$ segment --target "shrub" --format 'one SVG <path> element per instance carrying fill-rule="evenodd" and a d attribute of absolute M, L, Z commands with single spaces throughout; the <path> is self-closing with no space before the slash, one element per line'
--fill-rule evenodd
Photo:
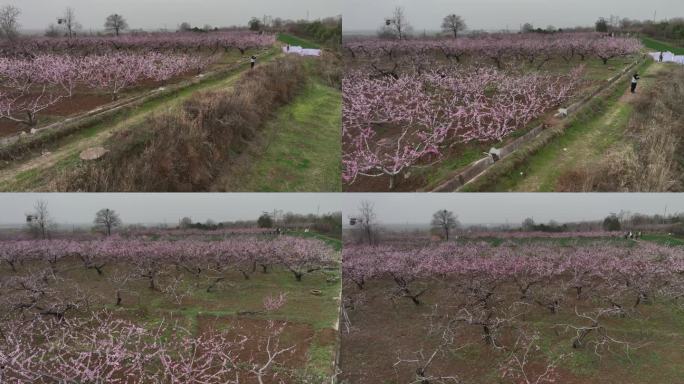
<path fill-rule="evenodd" d="M 55 184 L 56 190 L 105 191 L 154 191 L 177 192 L 209 190 L 214 179 L 233 155 L 241 153 L 258 134 L 259 130 L 277 108 L 290 102 L 300 89 L 305 80 L 304 70 L 300 58 L 287 57 L 259 67 L 247 73 L 230 90 L 197 93 L 177 110 L 150 117 L 142 124 L 131 127 L 114 135 L 105 145 L 111 152 L 98 162 L 82 164 L 74 170 L 67 171 Z"/>

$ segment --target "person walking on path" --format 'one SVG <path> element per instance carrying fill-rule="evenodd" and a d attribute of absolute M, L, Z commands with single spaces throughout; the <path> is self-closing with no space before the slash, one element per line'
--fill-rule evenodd
<path fill-rule="evenodd" d="M 252 55 L 250 59 L 251 67 L 252 70 L 255 66 L 257 57 L 254 55 Z"/>
<path fill-rule="evenodd" d="M 638 74 L 639 73 L 635 73 L 632 78 L 631 83 L 631 93 L 635 93 L 637 87 L 638 81 L 640 78 Z"/>
<path fill-rule="evenodd" d="M 659 62 L 661 62 L 662 64 L 663 60 L 663 52 L 660 52 L 659 57 Z"/>

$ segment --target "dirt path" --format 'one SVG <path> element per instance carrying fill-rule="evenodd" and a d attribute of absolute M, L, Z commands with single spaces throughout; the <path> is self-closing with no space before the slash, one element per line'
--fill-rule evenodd
<path fill-rule="evenodd" d="M 104 123 L 77 133 L 72 137 L 60 143 L 58 147 L 45 150 L 42 155 L 28 159 L 23 162 L 15 164 L 0 170 L 0 191 L 40 191 L 46 187 L 40 181 L 48 176 L 54 176 L 54 172 L 59 172 L 59 164 L 73 159 L 76 163 L 80 153 L 84 150 L 94 146 L 100 145 L 115 133 L 133 125 L 140 123 L 150 116 L 170 111 L 176 109 L 186 100 L 198 92 L 221 89 L 229 89 L 244 72 L 249 69 L 245 68 L 233 73 L 218 81 L 213 81 L 189 91 L 180 91 L 178 95 L 171 100 L 160 103 L 150 102 L 148 106 L 142 106 L 131 115 L 115 122 Z M 279 55 L 275 55 L 266 59 L 266 62 L 272 60 Z"/>
<path fill-rule="evenodd" d="M 555 190 L 558 179 L 565 171 L 595 164 L 602 158 L 610 147 L 621 141 L 624 135 L 624 131 L 632 112 L 632 102 L 636 96 L 631 94 L 628 88 L 624 94 L 616 101 L 600 116 L 584 124 L 572 127 L 562 136 L 552 142 L 546 147 L 529 159 L 525 166 L 517 170 L 515 174 L 502 181 L 495 189 L 499 191 L 532 192 L 547 192 Z M 651 64 L 641 75 L 638 92 L 652 87 L 657 73 L 662 70 L 662 66 Z"/>

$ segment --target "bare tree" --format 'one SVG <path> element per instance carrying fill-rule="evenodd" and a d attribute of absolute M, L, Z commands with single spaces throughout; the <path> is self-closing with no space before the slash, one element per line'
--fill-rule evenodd
<path fill-rule="evenodd" d="M 448 242 L 450 230 L 458 227 L 459 223 L 456 216 L 453 212 L 445 210 L 439 210 L 433 214 L 433 216 L 431 224 L 433 228 L 438 229 L 444 232 L 445 238 Z"/>
<path fill-rule="evenodd" d="M 46 30 L 44 34 L 47 37 L 55 38 L 61 36 L 63 32 L 58 26 L 54 24 L 50 24 Z"/>
<path fill-rule="evenodd" d="M 369 201 L 364 200 L 359 207 L 360 223 L 364 236 L 368 241 L 369 244 L 373 244 L 374 237 L 375 233 L 376 216 L 374 208 L 374 204 Z"/>
<path fill-rule="evenodd" d="M 47 239 L 49 235 L 49 230 L 53 224 L 48 208 L 48 203 L 42 200 L 38 200 L 34 206 L 34 212 L 27 216 L 27 224 L 30 230 L 35 236 L 43 239 Z"/>
<path fill-rule="evenodd" d="M 18 35 L 18 18 L 21 13 L 19 9 L 11 5 L 6 5 L 0 9 L 0 29 L 5 37 L 10 40 L 14 40 Z"/>
<path fill-rule="evenodd" d="M 111 229 L 119 226 L 123 223 L 122 222 L 118 214 L 114 210 L 106 209 L 102 209 L 96 213 L 94 221 L 95 227 L 99 229 L 104 230 L 107 236 L 111 236 Z"/>
<path fill-rule="evenodd" d="M 74 33 L 81 29 L 81 24 L 76 21 L 75 10 L 70 7 L 66 7 L 65 13 L 63 17 L 59 22 L 64 25 L 67 31 L 69 38 L 73 37 Z"/>
<path fill-rule="evenodd" d="M 427 331 L 428 339 L 438 338 L 440 341 L 434 348 L 431 353 L 422 349 L 414 353 L 414 358 L 402 358 L 400 354 L 393 366 L 395 369 L 401 365 L 411 365 L 415 367 L 415 378 L 408 384 L 444 384 L 451 383 L 456 384 L 463 383 L 456 374 L 439 375 L 435 375 L 430 372 L 434 370 L 431 367 L 437 358 L 454 354 L 457 351 L 469 346 L 469 344 L 461 343 L 457 339 L 461 322 L 451 317 L 447 314 L 443 315 L 439 313 L 439 306 L 435 305 L 431 314 L 426 316 L 430 321 Z M 445 368 L 433 367 L 437 370 Z"/>
<path fill-rule="evenodd" d="M 391 35 L 401 40 L 407 38 L 407 37 L 411 30 L 411 27 L 406 18 L 403 7 L 396 7 L 393 13 L 392 17 L 386 19 L 382 30 L 380 35 Z"/>
<path fill-rule="evenodd" d="M 614 347 L 620 347 L 628 355 L 630 350 L 639 348 L 641 346 L 634 346 L 626 341 L 617 339 L 610 334 L 605 324 L 605 318 L 620 316 L 623 312 L 621 308 L 612 307 L 610 308 L 600 308 L 589 312 L 581 313 L 575 307 L 575 313 L 578 318 L 583 320 L 586 323 L 578 326 L 570 324 L 559 324 L 555 326 L 565 330 L 574 330 L 576 334 L 572 341 L 572 348 L 577 349 L 584 347 L 586 345 L 593 345 L 594 353 L 599 356 L 605 350 L 612 352 Z M 594 337 L 590 338 L 593 333 Z"/>
<path fill-rule="evenodd" d="M 179 31 L 184 32 L 190 31 L 192 28 L 192 26 L 187 22 L 182 22 L 179 26 Z"/>
<path fill-rule="evenodd" d="M 193 223 L 191 218 L 189 217 L 183 217 L 179 222 L 179 227 L 182 229 L 186 229 L 191 227 Z"/>
<path fill-rule="evenodd" d="M 502 378 L 506 378 L 516 383 L 527 384 L 532 384 L 555 383 L 558 379 L 557 367 L 561 361 L 573 354 L 561 354 L 553 358 L 546 357 L 542 354 L 539 344 L 541 337 L 538 332 L 531 333 L 521 329 L 520 328 L 518 337 L 513 346 L 507 352 L 508 354 L 504 360 L 500 363 L 499 368 Z"/>
<path fill-rule="evenodd" d="M 124 17 L 118 14 L 113 14 L 108 16 L 105 23 L 105 29 L 109 31 L 113 31 L 117 37 L 119 36 L 121 31 L 128 29 L 128 25 Z"/>
<path fill-rule="evenodd" d="M 466 24 L 461 16 L 453 14 L 445 16 L 441 26 L 443 31 L 446 32 L 453 33 L 454 38 L 457 38 L 458 33 L 466 29 Z"/>

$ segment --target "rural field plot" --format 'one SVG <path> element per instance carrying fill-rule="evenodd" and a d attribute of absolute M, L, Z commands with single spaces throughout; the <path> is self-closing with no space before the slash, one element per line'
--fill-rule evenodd
<path fill-rule="evenodd" d="M 4 236 L 0 242 L 0 381 L 4 383 L 106 382 L 111 383 L 324 383 L 332 378 L 338 342 L 337 331 L 340 290 L 340 253 L 329 242 L 297 236 L 274 235 L 274 230 L 232 229 L 216 231 L 196 230 L 134 230 L 104 238 L 89 234 L 56 236 L 50 240 L 27 239 L 19 235 Z"/>
<path fill-rule="evenodd" d="M 626 87 L 628 78 L 617 77 L 641 61 L 643 48 L 638 39 L 627 37 L 614 37 L 596 33 L 565 32 L 552 34 L 494 34 L 483 37 L 461 37 L 457 39 L 429 38 L 394 40 L 351 38 L 344 42 L 346 72 L 343 82 L 343 178 L 345 191 L 409 191 L 434 189 L 494 147 L 500 148 L 540 125 L 546 128 L 558 126 L 562 122 L 556 115 L 557 110 L 586 99 L 608 86 L 610 79 Z"/>
<path fill-rule="evenodd" d="M 339 88 L 339 60 L 334 50 L 325 49 L 320 57 L 302 58 L 283 53 L 282 46 L 296 38 L 288 35 L 237 30 L 200 33 L 154 33 L 114 37 L 24 38 L 2 47 L 7 54 L 0 64 L 2 133 L 11 136 L 0 143 L 0 191 L 209 191 L 243 190 L 237 179 L 247 179 L 258 174 L 258 169 L 241 170 L 247 152 L 267 152 L 268 140 L 260 140 L 283 106 L 316 102 L 317 98 L 307 97 L 308 90 L 317 90 L 315 96 L 328 97 L 321 115 L 329 116 L 317 125 L 288 128 L 287 133 L 297 141 L 293 154 L 280 154 L 306 163 L 304 170 L 322 175 L 306 183 L 295 160 L 287 170 L 294 170 L 286 190 L 326 191 L 339 189 L 339 139 L 333 144 L 330 138 L 339 136 L 340 97 Z M 250 71 L 250 56 L 257 56 L 257 66 Z M 334 154 L 322 162 L 320 151 Z M 271 179 L 273 191 L 283 185 Z"/>
<path fill-rule="evenodd" d="M 684 358 L 684 310 L 682 306 L 684 250 L 676 241 L 664 241 L 667 236 L 647 236 L 634 240 L 599 232 L 546 234 L 504 232 L 479 234 L 475 231 L 458 240 L 436 244 L 428 238 L 383 237 L 383 244 L 374 246 L 345 244 L 343 255 L 343 321 L 341 327 L 342 346 L 340 364 L 342 383 L 629 383 L 676 383 L 684 376 L 681 363 Z"/>
<path fill-rule="evenodd" d="M 568 121 L 564 133 L 539 148 L 522 161 L 507 164 L 464 190 L 478 191 L 563 192 L 608 192 L 612 191 L 631 192 L 680 192 L 684 187 L 684 170 L 679 153 L 682 147 L 682 106 L 684 78 L 684 65 L 657 62 L 658 53 L 655 61 L 649 58 L 639 69 L 640 81 L 636 96 L 625 87 L 618 87 L 593 106 L 589 112 Z M 644 39 L 649 50 L 654 48 L 677 51 L 674 47 L 663 43 L 653 44 L 653 39 Z"/>
<path fill-rule="evenodd" d="M 209 72 L 227 68 L 245 60 L 245 55 L 269 48 L 276 42 L 274 35 L 263 35 L 247 32 L 217 32 L 206 34 L 186 33 L 156 33 L 110 37 L 47 38 L 28 37 L 17 41 L 4 40 L 0 48 L 3 53 L 1 72 L 3 92 L 2 97 L 2 123 L 0 130 L 2 136 L 10 136 L 22 132 L 26 133 L 40 123 L 56 121 L 60 118 L 88 111 L 110 103 L 115 100 L 143 94 L 161 86 L 178 82 Z"/>

